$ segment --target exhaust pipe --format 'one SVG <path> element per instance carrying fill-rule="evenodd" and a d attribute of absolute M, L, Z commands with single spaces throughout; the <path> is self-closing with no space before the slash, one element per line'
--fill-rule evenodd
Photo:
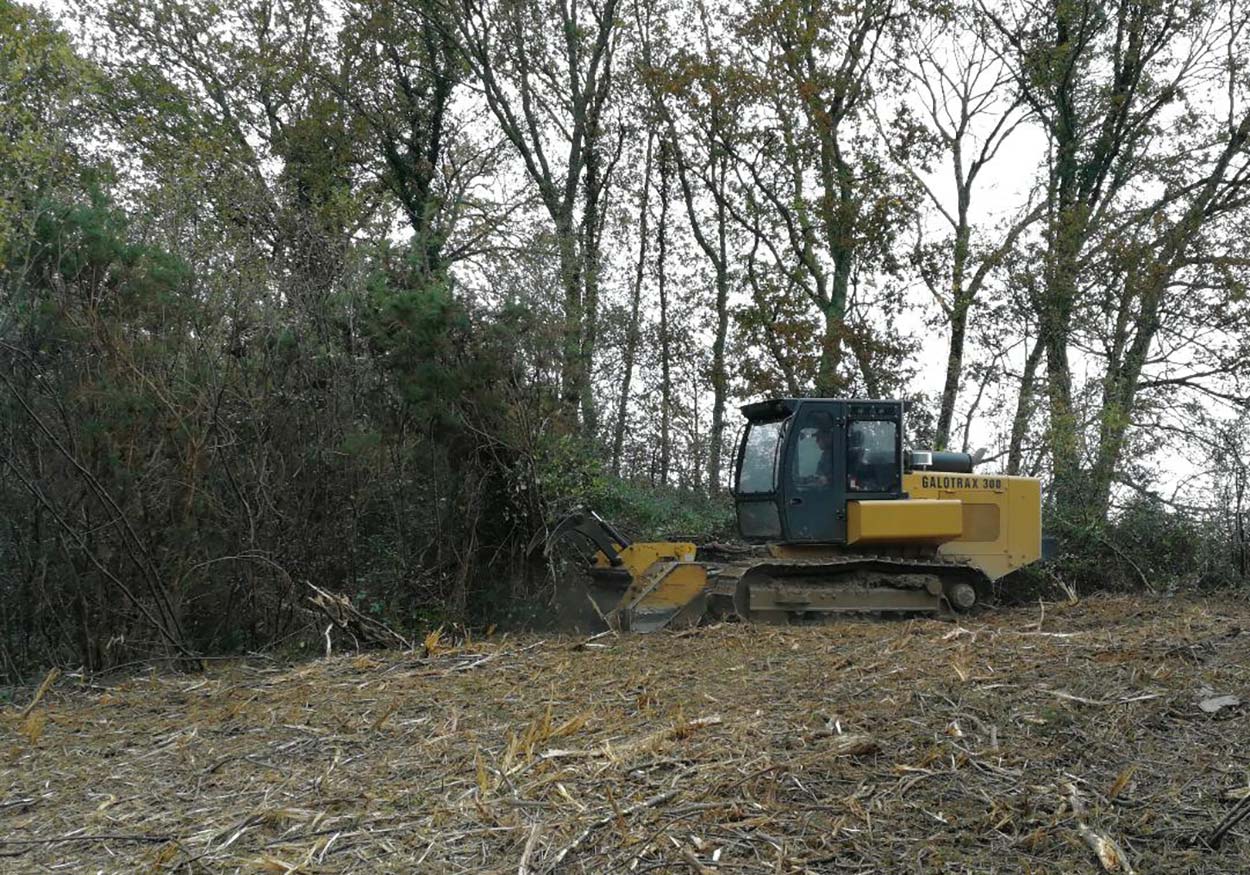
<path fill-rule="evenodd" d="M 973 456 L 968 453 L 944 451 L 920 450 L 914 450 L 909 453 L 908 471 L 931 471 L 947 473 L 973 473 L 974 461 Z"/>

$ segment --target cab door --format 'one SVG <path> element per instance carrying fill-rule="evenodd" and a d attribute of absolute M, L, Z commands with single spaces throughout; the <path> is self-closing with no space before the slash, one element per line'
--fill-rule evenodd
<path fill-rule="evenodd" d="M 844 403 L 835 401 L 805 400 L 800 405 L 790 429 L 781 474 L 781 499 L 785 520 L 785 540 L 793 542 L 842 543 L 846 536 L 846 455 Z"/>

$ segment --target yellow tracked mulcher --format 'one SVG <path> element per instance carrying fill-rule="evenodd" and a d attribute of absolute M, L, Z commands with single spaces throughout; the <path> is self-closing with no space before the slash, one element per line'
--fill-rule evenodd
<path fill-rule="evenodd" d="M 550 545 L 559 538 L 575 534 L 591 546 L 589 595 L 596 612 L 612 627 L 642 632 L 694 624 L 704 617 L 734 614 L 747 621 L 782 623 L 806 621 L 841 612 L 943 613 L 968 610 L 989 595 L 993 581 L 1042 557 L 1040 483 L 1033 478 L 974 473 L 969 454 L 903 450 L 904 402 L 810 398 L 769 400 L 742 407 L 747 423 L 735 458 L 733 489 L 739 533 L 747 544 L 698 544 L 683 542 L 632 542 L 591 510 L 569 516 L 534 543 Z"/>

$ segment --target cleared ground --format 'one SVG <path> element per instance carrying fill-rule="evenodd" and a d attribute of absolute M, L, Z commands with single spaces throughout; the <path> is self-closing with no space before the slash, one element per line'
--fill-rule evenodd
<path fill-rule="evenodd" d="M 1195 839 L 1241 808 L 1250 782 L 1250 604 L 1244 601 L 1093 598 L 1080 603 L 989 612 L 963 621 L 850 621 L 824 627 L 764 628 L 730 625 L 648 637 L 507 638 L 418 653 L 336 657 L 292 666 L 221 664 L 200 676 L 158 673 L 109 685 L 62 677 L 24 720 L 16 706 L 4 713 L 0 776 L 0 872 L 136 872 L 1032 872 L 1250 872 L 1250 818 L 1226 831 L 1216 850 Z"/>

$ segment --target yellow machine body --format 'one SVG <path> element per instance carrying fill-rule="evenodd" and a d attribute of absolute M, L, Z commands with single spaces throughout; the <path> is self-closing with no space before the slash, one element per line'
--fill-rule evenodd
<path fill-rule="evenodd" d="M 989 475 L 912 472 L 903 476 L 903 489 L 911 498 L 898 502 L 874 502 L 880 504 L 958 503 L 961 528 L 956 536 L 939 542 L 938 554 L 943 557 L 964 562 L 980 569 L 993 581 L 1042 557 L 1042 531 L 1040 482 L 1033 478 Z M 889 530 L 888 511 L 880 526 Z"/>
<path fill-rule="evenodd" d="M 575 533 L 598 548 L 590 563 L 594 609 L 613 627 L 647 631 L 697 620 L 703 612 L 761 622 L 792 622 L 843 612 L 943 612 L 968 610 L 994 594 L 990 583 L 1042 558 L 1041 493 L 1038 479 L 973 473 L 974 457 L 962 452 L 903 450 L 904 401 L 780 397 L 743 406 L 749 424 L 740 441 L 732 488 L 742 543 L 702 545 L 674 541 L 634 543 L 591 510 L 568 516 L 551 534 Z"/>
<path fill-rule="evenodd" d="M 847 544 L 899 544 L 904 543 L 937 544 L 959 538 L 963 531 L 961 502 L 957 500 L 868 500 L 847 502 Z"/>
<path fill-rule="evenodd" d="M 1034 478 L 919 472 L 905 473 L 902 486 L 907 498 L 892 500 L 852 500 L 847 502 L 847 544 L 770 544 L 767 553 L 775 559 L 810 563 L 872 553 L 916 549 L 935 553 L 941 559 L 977 570 L 993 581 L 1042 558 L 1040 482 Z M 618 628 L 647 631 L 696 623 L 704 610 L 711 577 L 706 563 L 695 561 L 696 545 L 690 542 L 636 542 L 618 549 L 620 566 L 630 575 L 627 588 L 606 612 L 605 619 Z M 603 570 L 612 565 L 606 555 L 598 551 L 592 563 Z"/>
<path fill-rule="evenodd" d="M 1040 482 L 1034 478 L 987 475 L 910 472 L 903 476 L 903 491 L 910 497 L 896 500 L 847 501 L 847 545 L 862 550 L 911 545 L 936 546 L 938 556 L 975 567 L 993 581 L 1042 557 L 1042 532 Z M 770 544 L 769 554 L 778 558 L 811 560 L 842 553 L 841 546 L 818 544 Z"/>
<path fill-rule="evenodd" d="M 640 578 L 648 568 L 659 562 L 693 561 L 696 553 L 696 544 L 689 542 L 635 542 L 626 547 L 615 544 L 621 563 L 635 579 Z M 605 568 L 611 564 L 602 551 L 597 551 L 594 557 L 596 567 Z"/>
<path fill-rule="evenodd" d="M 704 612 L 704 595 L 708 582 L 708 568 L 703 564 L 695 561 L 696 545 L 689 542 L 637 542 L 625 547 L 615 544 L 621 565 L 628 571 L 630 582 L 622 595 L 603 613 L 610 626 L 645 632 L 667 627 L 677 627 L 697 622 Z M 611 562 L 602 551 L 596 551 L 593 564 L 600 569 L 611 568 Z"/>

